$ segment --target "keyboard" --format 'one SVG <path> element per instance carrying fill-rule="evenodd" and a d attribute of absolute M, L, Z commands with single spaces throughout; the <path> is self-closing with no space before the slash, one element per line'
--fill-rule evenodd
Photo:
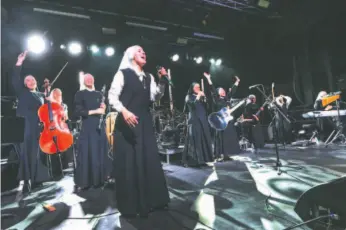
<path fill-rule="evenodd" d="M 303 118 L 312 118 L 329 117 L 337 117 L 338 115 L 338 111 L 336 110 L 332 110 L 328 111 L 312 111 L 302 114 Z M 340 116 L 346 116 L 346 110 L 339 110 Z"/>

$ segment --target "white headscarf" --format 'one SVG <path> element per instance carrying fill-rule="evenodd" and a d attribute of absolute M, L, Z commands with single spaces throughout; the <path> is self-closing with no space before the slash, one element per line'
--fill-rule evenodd
<path fill-rule="evenodd" d="M 85 85 L 84 80 L 86 75 L 90 73 L 88 73 L 80 72 L 79 77 L 80 90 L 83 90 L 87 88 Z M 95 90 L 95 86 L 93 84 L 92 90 Z M 90 75 L 92 76 L 91 73 Z"/>
<path fill-rule="evenodd" d="M 132 61 L 133 61 L 136 50 L 137 49 L 141 46 L 135 45 L 135 46 L 128 47 L 124 53 L 124 55 L 118 69 L 118 71 L 129 68 L 133 69 L 133 66 Z"/>
<path fill-rule="evenodd" d="M 319 92 L 319 93 L 316 99 L 317 100 L 321 100 L 323 96 L 325 96 L 327 94 L 326 91 L 323 91 Z"/>

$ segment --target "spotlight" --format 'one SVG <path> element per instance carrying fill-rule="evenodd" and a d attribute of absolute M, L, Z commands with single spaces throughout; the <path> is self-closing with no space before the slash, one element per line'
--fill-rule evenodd
<path fill-rule="evenodd" d="M 115 52 L 114 48 L 110 47 L 108 47 L 107 49 L 106 47 L 105 54 L 108 56 L 113 56 Z"/>
<path fill-rule="evenodd" d="M 216 63 L 215 62 L 215 59 L 212 58 L 208 61 L 212 64 Z"/>
<path fill-rule="evenodd" d="M 73 55 L 77 55 L 81 53 L 82 52 L 82 48 L 81 44 L 80 44 L 76 42 L 73 42 L 69 44 L 68 47 L 68 51 Z"/>
<path fill-rule="evenodd" d="M 172 57 L 172 61 L 176 62 L 177 61 L 179 60 L 179 55 L 178 54 L 174 54 Z"/>
<path fill-rule="evenodd" d="M 44 52 L 46 48 L 46 43 L 43 37 L 38 35 L 34 35 L 29 37 L 27 42 L 28 50 L 36 54 L 40 54 Z"/>
<path fill-rule="evenodd" d="M 198 57 L 194 59 L 197 64 L 198 64 L 202 63 L 203 59 L 202 57 Z"/>
<path fill-rule="evenodd" d="M 222 64 L 222 60 L 221 59 L 217 59 L 215 63 L 215 65 L 219 66 L 220 65 Z"/>
<path fill-rule="evenodd" d="M 92 45 L 90 48 L 90 50 L 93 52 L 91 53 L 95 53 L 99 52 L 99 48 L 95 45 Z"/>
<path fill-rule="evenodd" d="M 62 50 L 66 49 L 66 46 L 62 44 L 61 46 L 60 44 L 60 49 L 64 49 Z"/>

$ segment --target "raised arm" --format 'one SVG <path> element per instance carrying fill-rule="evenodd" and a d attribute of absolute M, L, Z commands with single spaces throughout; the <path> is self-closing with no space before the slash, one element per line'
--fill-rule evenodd
<path fill-rule="evenodd" d="M 14 88 L 16 95 L 19 96 L 22 92 L 24 88 L 24 84 L 20 77 L 21 69 L 22 69 L 22 65 L 26 57 L 27 53 L 27 51 L 26 51 L 22 53 L 18 56 L 17 62 L 14 68 L 12 75 L 12 80 L 11 78 L 13 88 Z"/>
<path fill-rule="evenodd" d="M 235 75 L 236 81 L 230 89 L 229 87 L 229 92 L 227 94 L 227 98 L 230 99 L 234 96 L 238 88 L 240 81 L 240 79 L 236 76 Z"/>
<path fill-rule="evenodd" d="M 216 104 L 218 95 L 217 94 L 215 87 L 212 82 L 211 77 L 211 75 L 210 74 L 205 72 L 204 75 L 204 76 L 206 79 L 208 83 L 208 88 L 210 92 L 212 98 L 212 102 L 215 104 Z"/>

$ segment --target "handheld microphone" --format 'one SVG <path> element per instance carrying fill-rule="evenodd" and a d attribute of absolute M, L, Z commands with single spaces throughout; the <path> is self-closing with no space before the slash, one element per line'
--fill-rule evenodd
<path fill-rule="evenodd" d="M 251 89 L 252 89 L 262 85 L 263 84 L 255 84 L 257 85 L 253 85 L 248 88 Z"/>

